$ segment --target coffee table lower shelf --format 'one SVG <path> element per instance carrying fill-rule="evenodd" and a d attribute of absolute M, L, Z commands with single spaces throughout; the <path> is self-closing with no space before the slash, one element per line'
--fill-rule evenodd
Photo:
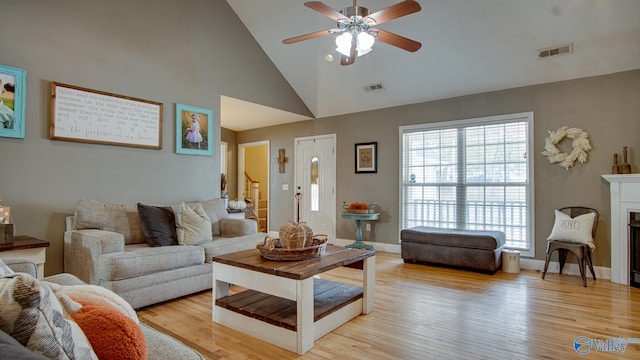
<path fill-rule="evenodd" d="M 295 332 L 297 326 L 296 301 L 291 300 L 251 290 L 247 290 L 225 297 L 216 300 L 216 305 L 227 310 Z M 314 278 L 314 323 L 347 305 L 362 299 L 363 295 L 363 288 L 340 283 Z"/>

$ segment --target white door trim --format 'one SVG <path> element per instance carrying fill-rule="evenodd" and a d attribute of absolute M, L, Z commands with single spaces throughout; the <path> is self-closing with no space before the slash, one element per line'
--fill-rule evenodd
<path fill-rule="evenodd" d="M 244 194 L 245 170 L 245 149 L 249 147 L 267 145 L 267 153 L 270 157 L 270 140 L 265 140 L 240 144 L 238 144 L 237 171 L 238 175 L 237 176 L 238 185 L 237 190 L 237 198 L 243 200 L 245 196 L 249 196 L 251 194 Z M 265 191 L 267 202 L 267 214 L 271 214 L 270 209 L 271 203 L 270 199 L 271 177 L 271 163 L 268 158 L 267 174 L 269 181 L 269 186 Z M 269 229 L 269 225 L 267 220 L 266 228 Z M 253 205 L 258 207 L 258 204 Z"/>

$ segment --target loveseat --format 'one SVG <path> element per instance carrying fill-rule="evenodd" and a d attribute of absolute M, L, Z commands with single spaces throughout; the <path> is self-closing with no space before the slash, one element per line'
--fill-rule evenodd
<path fill-rule="evenodd" d="M 203 358 L 198 352 L 173 338 L 138 321 L 134 310 L 122 299 L 108 290 L 85 284 L 72 274 L 58 274 L 42 279 L 35 279 L 37 271 L 36 263 L 18 259 L 0 260 L 0 305 L 2 321 L 0 321 L 0 359 L 69 359 L 120 358 L 125 359 L 142 358 L 146 351 L 146 358 L 156 360 L 202 360 Z M 83 308 L 89 304 L 93 305 L 93 311 L 89 313 L 86 309 L 82 312 L 76 301 L 85 301 Z M 73 311 L 78 311 L 84 315 L 83 319 L 79 318 Z M 118 344 L 109 342 L 116 338 Z M 137 336 L 137 344 L 132 342 Z"/>
<path fill-rule="evenodd" d="M 212 285 L 212 256 L 254 248 L 266 235 L 258 232 L 255 220 L 230 218 L 221 197 L 204 201 L 161 206 L 142 204 L 108 204 L 83 197 L 76 205 L 74 215 L 67 217 L 66 230 L 64 236 L 64 271 L 73 274 L 86 283 L 102 286 L 118 294 L 136 309 L 153 304 L 209 289 Z"/>

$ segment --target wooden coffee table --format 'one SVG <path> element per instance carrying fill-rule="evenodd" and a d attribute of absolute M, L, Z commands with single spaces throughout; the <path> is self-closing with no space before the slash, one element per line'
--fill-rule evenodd
<path fill-rule="evenodd" d="M 351 249 L 328 245 L 325 253 L 322 257 L 299 261 L 273 261 L 261 257 L 257 249 L 239 252 L 213 257 L 213 321 L 220 324 L 302 355 L 313 347 L 314 341 L 361 314 L 368 314 L 374 310 L 375 263 L 375 250 Z M 314 278 L 313 276 L 342 266 L 355 267 L 363 270 L 362 287 Z M 249 289 L 229 296 L 229 284 L 238 285 Z"/>

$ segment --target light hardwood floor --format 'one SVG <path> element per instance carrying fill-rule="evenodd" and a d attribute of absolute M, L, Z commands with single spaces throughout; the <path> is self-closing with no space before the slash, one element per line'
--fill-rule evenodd
<path fill-rule="evenodd" d="M 211 295 L 209 291 L 141 309 L 138 313 L 141 321 L 176 338 L 199 351 L 206 359 L 509 359 L 640 359 L 640 344 L 629 344 L 623 353 L 591 350 L 584 356 L 574 350 L 574 341 L 582 335 L 596 342 L 619 338 L 640 338 L 640 289 L 619 285 L 606 280 L 588 280 L 588 288 L 583 288 L 580 277 L 550 273 L 542 280 L 539 272 L 532 271 L 510 274 L 499 271 L 492 276 L 468 271 L 404 263 L 398 254 L 378 252 L 376 258 L 376 309 L 372 314 L 360 316 L 316 341 L 313 349 L 301 356 L 226 328 L 211 321 Z M 358 270 L 343 268 L 330 271 L 324 278 L 358 284 Z"/>

